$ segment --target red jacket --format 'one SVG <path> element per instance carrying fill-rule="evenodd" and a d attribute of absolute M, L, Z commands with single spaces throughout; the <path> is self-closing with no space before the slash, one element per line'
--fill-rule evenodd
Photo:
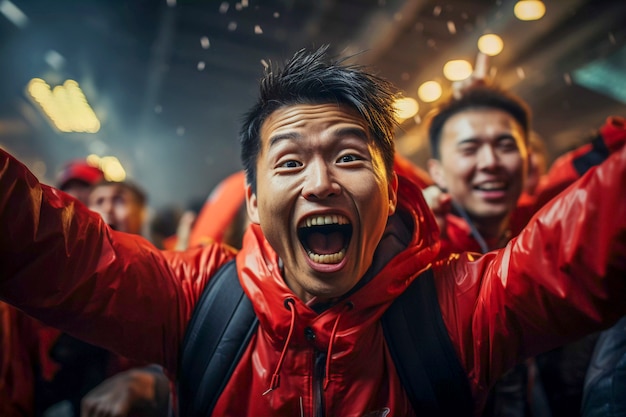
<path fill-rule="evenodd" d="M 609 325 L 626 313 L 626 197 L 626 150 L 615 155 L 542 210 L 529 227 L 503 249 L 478 258 L 471 254 L 456 256 L 433 265 L 438 298 L 446 328 L 467 374 L 479 411 L 491 383 L 516 362 Z M 161 252 L 140 237 L 111 231 L 97 215 L 36 180 L 20 163 L 0 152 L 0 297 L 50 324 L 130 357 L 161 364 L 176 375 L 181 343 L 194 306 L 208 280 L 220 266 L 236 254 L 217 244 L 184 252 Z M 402 234 L 383 239 L 376 258 L 390 257 L 370 281 L 347 299 L 319 315 L 294 296 L 281 277 L 278 257 L 264 238 L 259 227 L 251 226 L 236 261 L 240 280 L 260 319 L 260 326 L 213 412 L 214 416 L 314 415 L 313 350 L 330 351 L 323 394 L 324 416 L 414 416 L 384 342 L 379 319 L 384 310 L 437 255 L 436 228 L 418 187 L 401 179 L 399 209 L 395 219 L 405 225 L 397 230 L 408 232 L 408 242 L 401 243 L 397 254 L 391 242 L 403 242 Z M 273 374 L 280 375 L 280 385 L 266 395 Z M 312 342 L 305 338 L 304 328 L 311 327 L 317 336 Z M 293 313 L 283 304 L 289 297 L 295 301 Z M 278 362 L 286 346 L 282 366 Z"/>

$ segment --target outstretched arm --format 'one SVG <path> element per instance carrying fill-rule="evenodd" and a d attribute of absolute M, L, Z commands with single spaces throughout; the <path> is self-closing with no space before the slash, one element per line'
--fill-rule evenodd
<path fill-rule="evenodd" d="M 516 363 L 542 352 L 577 339 L 591 332 L 608 327 L 626 312 L 626 148 L 589 172 L 537 213 L 526 228 L 503 249 L 491 252 L 479 258 L 466 254 L 447 261 L 448 267 L 435 266 L 439 299 L 446 325 L 471 380 L 475 393 L 485 393 L 496 378 Z"/>
<path fill-rule="evenodd" d="M 194 305 L 206 281 L 219 266 L 234 255 L 228 250 L 217 245 L 186 253 L 163 253 L 139 236 L 112 231 L 99 216 L 66 194 L 42 184 L 17 160 L 0 149 L 0 298 L 48 324 L 75 336 L 130 358 L 163 365 L 174 374 L 178 358 L 178 347 L 184 336 L 184 331 Z"/>

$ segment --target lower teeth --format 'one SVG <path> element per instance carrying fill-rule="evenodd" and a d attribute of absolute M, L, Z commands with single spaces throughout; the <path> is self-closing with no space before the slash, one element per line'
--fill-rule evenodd
<path fill-rule="evenodd" d="M 309 251 L 308 255 L 311 260 L 317 263 L 326 264 L 335 264 L 339 262 L 344 259 L 346 253 L 345 249 L 343 249 L 337 253 L 329 254 L 316 254 Z"/>

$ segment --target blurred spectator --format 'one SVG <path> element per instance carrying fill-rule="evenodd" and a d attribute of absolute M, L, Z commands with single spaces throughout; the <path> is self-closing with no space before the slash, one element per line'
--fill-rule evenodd
<path fill-rule="evenodd" d="M 145 193 L 135 184 L 131 182 L 109 182 L 105 181 L 95 185 L 89 195 L 87 204 L 90 209 L 99 213 L 103 219 L 112 229 L 126 233 L 141 234 L 146 215 L 146 207 L 147 201 Z"/>
<path fill-rule="evenodd" d="M 85 205 L 92 186 L 104 179 L 103 171 L 97 167 L 88 164 L 85 160 L 78 159 L 69 162 L 63 166 L 62 170 L 58 174 L 56 184 L 59 189 L 75 197 Z"/>

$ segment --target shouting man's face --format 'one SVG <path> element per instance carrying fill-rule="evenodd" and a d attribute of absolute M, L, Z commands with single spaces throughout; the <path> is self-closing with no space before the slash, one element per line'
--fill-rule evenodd
<path fill-rule="evenodd" d="M 316 297 L 322 301 L 343 295 L 355 285 L 371 265 L 374 252 L 381 238 L 389 216 L 395 211 L 397 178 L 388 178 L 382 157 L 371 136 L 366 123 L 355 111 L 337 104 L 305 105 L 282 107 L 267 118 L 261 128 L 261 149 L 257 162 L 256 193 L 247 185 L 247 200 L 250 219 L 260 225 L 267 239 L 284 263 L 284 275 L 287 283 L 297 296 L 306 301 Z"/>

